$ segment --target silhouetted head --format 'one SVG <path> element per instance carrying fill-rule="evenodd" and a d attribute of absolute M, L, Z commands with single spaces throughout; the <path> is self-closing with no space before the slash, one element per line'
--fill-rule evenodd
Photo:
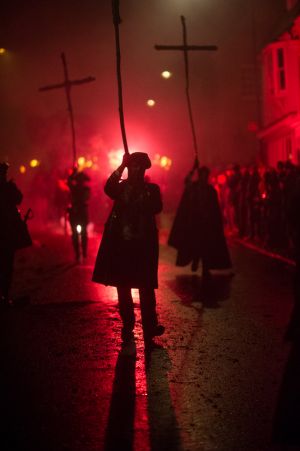
<path fill-rule="evenodd" d="M 129 155 L 128 168 L 135 166 L 140 168 L 144 170 L 149 169 L 151 166 L 151 161 L 147 153 L 139 152 L 135 152 Z"/>
<path fill-rule="evenodd" d="M 7 173 L 9 166 L 9 164 L 5 162 L 1 162 L 0 165 L 0 176 L 2 179 L 6 179 Z"/>
<path fill-rule="evenodd" d="M 282 162 L 281 160 L 277 162 L 277 170 L 279 171 L 283 171 L 284 169 L 284 165 L 283 160 Z"/>
<path fill-rule="evenodd" d="M 130 181 L 134 182 L 144 180 L 144 177 L 145 171 L 151 167 L 151 161 L 147 153 L 139 152 L 135 152 L 131 154 L 130 155 L 129 160 L 127 164 L 128 170 L 128 177 Z"/>
<path fill-rule="evenodd" d="M 198 170 L 198 178 L 199 182 L 203 184 L 207 184 L 209 179 L 210 171 L 210 169 L 209 168 L 205 166 L 201 166 Z"/>
<path fill-rule="evenodd" d="M 89 182 L 90 181 L 90 177 L 88 175 L 81 171 L 82 172 L 78 172 L 75 176 L 75 179 L 78 184 L 82 184 L 86 182 Z"/>

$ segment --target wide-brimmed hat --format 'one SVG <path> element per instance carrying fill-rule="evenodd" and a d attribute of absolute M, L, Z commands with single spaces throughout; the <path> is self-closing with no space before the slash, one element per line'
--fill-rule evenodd
<path fill-rule="evenodd" d="M 135 152 L 131 154 L 130 155 L 127 165 L 129 167 L 133 164 L 139 166 L 143 169 L 149 169 L 151 166 L 151 161 L 147 153 L 141 152 Z"/>

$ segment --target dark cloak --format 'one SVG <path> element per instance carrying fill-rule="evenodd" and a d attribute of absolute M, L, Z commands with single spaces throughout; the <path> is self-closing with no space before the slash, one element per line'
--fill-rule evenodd
<path fill-rule="evenodd" d="M 20 223 L 22 227 L 22 220 L 17 207 L 22 201 L 23 195 L 14 182 L 10 180 L 11 181 L 4 181 L 0 183 L 0 249 L 18 249 L 23 237 L 18 235 L 23 232 L 21 227 L 20 229 Z"/>
<path fill-rule="evenodd" d="M 232 267 L 232 265 L 223 229 L 223 221 L 216 190 L 210 184 L 201 184 L 197 181 L 187 183 L 176 214 L 169 238 L 168 244 L 176 249 L 177 253 L 176 266 L 185 266 L 191 263 L 195 259 L 199 258 L 205 261 L 208 269 L 227 269 Z"/>
<path fill-rule="evenodd" d="M 114 205 L 105 226 L 104 231 L 96 261 L 92 281 L 106 285 L 115 286 L 127 286 L 131 288 L 157 288 L 159 282 L 157 277 L 159 245 L 158 240 L 158 233 L 155 220 L 155 214 L 160 213 L 162 205 L 160 190 L 157 184 L 143 182 L 138 188 L 133 188 L 127 180 L 119 182 L 119 177 L 116 172 L 111 175 L 106 184 L 105 189 L 106 194 L 114 200 Z"/>

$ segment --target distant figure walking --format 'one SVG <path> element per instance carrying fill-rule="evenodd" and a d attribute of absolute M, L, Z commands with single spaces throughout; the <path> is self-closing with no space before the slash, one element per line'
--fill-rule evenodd
<path fill-rule="evenodd" d="M 131 292 L 132 287 L 139 289 L 140 304 L 145 348 L 150 350 L 155 344 L 152 338 L 163 334 L 164 327 L 158 324 L 155 293 L 154 289 L 158 287 L 158 234 L 155 219 L 155 215 L 161 212 L 162 208 L 161 194 L 158 185 L 145 181 L 145 171 L 151 167 L 151 161 L 146 153 L 136 152 L 129 155 L 125 154 L 121 166 L 108 177 L 105 187 L 105 193 L 115 202 L 106 224 L 95 265 L 92 281 L 103 284 L 117 287 L 119 311 L 123 323 L 122 334 L 123 342 L 129 342 L 134 339 L 133 331 L 135 323 L 133 300 Z M 126 166 L 128 169 L 128 179 L 120 181 L 121 176 Z"/>
<path fill-rule="evenodd" d="M 12 302 L 9 297 L 12 281 L 14 262 L 15 250 L 24 246 L 20 241 L 23 238 L 20 234 L 21 231 L 19 227 L 22 220 L 18 211 L 17 206 L 21 204 L 23 196 L 21 192 L 12 180 L 7 180 L 7 173 L 9 165 L 3 161 L 0 165 L 0 298 L 1 306 L 9 306 Z"/>
<path fill-rule="evenodd" d="M 192 271 L 197 271 L 201 259 L 202 262 L 202 278 L 204 282 L 210 279 L 210 269 L 230 269 L 232 265 L 223 229 L 223 221 L 216 190 L 208 181 L 210 172 L 208 168 L 204 166 L 198 168 L 196 165 L 186 178 L 185 183 L 185 190 L 181 199 L 169 237 L 168 244 L 177 250 L 176 266 L 185 266 L 191 263 L 191 267 Z M 193 180 L 194 171 L 198 179 Z"/>
<path fill-rule="evenodd" d="M 81 249 L 83 258 L 87 258 L 87 245 L 88 243 L 87 228 L 89 220 L 88 215 L 88 201 L 90 197 L 90 187 L 85 184 L 91 180 L 84 172 L 79 172 L 75 167 L 72 173 L 68 178 L 68 186 L 70 190 L 70 201 L 71 203 L 68 209 L 69 218 L 72 234 L 72 242 L 76 260 L 79 261 L 81 256 L 79 239 L 81 236 Z"/>

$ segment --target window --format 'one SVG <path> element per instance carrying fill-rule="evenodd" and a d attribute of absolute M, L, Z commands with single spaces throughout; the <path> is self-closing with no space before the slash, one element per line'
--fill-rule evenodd
<path fill-rule="evenodd" d="M 285 93 L 286 89 L 286 62 L 285 49 L 282 45 L 274 44 L 276 45 L 271 45 L 265 55 L 265 86 L 267 94 L 273 96 L 279 96 Z"/>
<path fill-rule="evenodd" d="M 278 48 L 277 51 L 277 86 L 279 91 L 284 91 L 286 87 L 285 72 L 285 66 L 284 49 L 282 48 Z"/>
<path fill-rule="evenodd" d="M 271 51 L 267 53 L 266 60 L 266 85 L 267 93 L 270 95 L 274 95 L 275 93 L 274 80 L 274 73 L 273 56 L 273 52 Z"/>

